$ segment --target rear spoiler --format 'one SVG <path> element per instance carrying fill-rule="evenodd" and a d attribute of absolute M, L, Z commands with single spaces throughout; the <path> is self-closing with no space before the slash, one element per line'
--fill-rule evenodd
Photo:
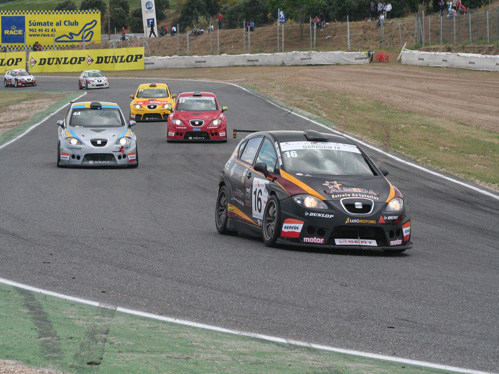
<path fill-rule="evenodd" d="M 237 138 L 237 132 L 239 132 L 252 133 L 262 131 L 260 130 L 245 130 L 237 129 L 233 129 L 233 137 L 234 139 Z"/>

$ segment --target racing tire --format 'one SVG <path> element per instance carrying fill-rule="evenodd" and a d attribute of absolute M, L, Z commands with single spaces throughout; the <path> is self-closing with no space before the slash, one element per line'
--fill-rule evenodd
<path fill-rule="evenodd" d="M 228 219 L 227 214 L 227 187 L 224 185 L 219 188 L 216 204 L 215 220 L 216 228 L 219 234 L 225 235 L 229 234 L 229 230 L 227 228 L 227 223 Z"/>
<path fill-rule="evenodd" d="M 6 79 L 4 79 L 4 87 L 8 87 L 8 84 Z"/>
<path fill-rule="evenodd" d="M 14 87 L 18 88 L 19 87 L 17 79 L 14 81 Z"/>
<path fill-rule="evenodd" d="M 85 86 L 85 90 L 88 90 L 88 84 L 86 81 Z"/>
<path fill-rule="evenodd" d="M 80 81 L 79 80 L 78 85 L 79 90 L 82 90 L 83 88 Z"/>
<path fill-rule="evenodd" d="M 271 195 L 269 199 L 265 208 L 262 226 L 263 240 L 266 246 L 270 247 L 274 247 L 280 234 L 281 230 L 280 226 L 281 216 L 280 205 L 276 195 Z"/>
<path fill-rule="evenodd" d="M 60 160 L 60 142 L 58 142 L 57 151 L 57 167 L 61 168 L 59 167 L 61 167 Z"/>
<path fill-rule="evenodd" d="M 132 165 L 129 166 L 129 168 L 137 168 L 139 166 L 139 162 L 138 147 L 136 147 L 136 163 Z"/>

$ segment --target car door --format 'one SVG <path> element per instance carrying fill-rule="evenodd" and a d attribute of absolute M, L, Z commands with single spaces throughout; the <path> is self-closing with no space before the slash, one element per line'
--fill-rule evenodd
<path fill-rule="evenodd" d="M 245 216 L 245 217 L 240 216 L 242 220 L 256 224 L 257 222 L 251 219 L 252 213 L 252 179 L 254 171 L 252 168 L 255 158 L 263 138 L 264 137 L 260 136 L 244 141 L 239 148 L 238 153 L 233 159 L 228 169 L 228 173 L 230 180 L 232 201 Z"/>
<path fill-rule="evenodd" d="M 268 191 L 267 186 L 270 182 L 270 180 L 260 173 L 254 171 L 254 168 L 251 168 L 251 172 L 248 172 L 247 177 L 247 185 L 251 185 L 251 216 L 258 224 L 260 226 L 263 219 L 263 215 L 268 199 Z M 274 146 L 269 138 L 265 137 L 254 161 L 253 167 L 258 163 L 264 163 L 267 167 L 268 173 L 276 173 L 277 169 L 277 155 Z"/>

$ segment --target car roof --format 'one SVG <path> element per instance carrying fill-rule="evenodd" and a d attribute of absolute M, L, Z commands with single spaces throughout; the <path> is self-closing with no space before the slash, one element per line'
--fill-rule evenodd
<path fill-rule="evenodd" d="M 94 70 L 96 69 L 92 70 L 85 70 L 82 72 L 98 72 L 103 73 L 99 70 Z"/>
<path fill-rule="evenodd" d="M 327 133 L 323 133 L 313 130 L 305 130 L 301 131 L 293 130 L 277 130 L 273 131 L 261 131 L 253 133 L 245 138 L 252 138 L 258 136 L 265 135 L 280 143 L 282 142 L 301 141 L 309 141 L 328 142 L 350 144 L 356 145 L 355 142 L 343 136 Z"/>
<path fill-rule="evenodd" d="M 152 85 L 156 85 L 156 87 L 166 88 L 169 86 L 165 83 L 144 83 L 139 85 L 138 89 L 141 89 L 152 88 Z"/>
<path fill-rule="evenodd" d="M 119 105 L 113 102 L 106 102 L 102 101 L 102 102 L 95 101 L 89 102 L 91 101 L 85 101 L 83 102 L 76 102 L 72 103 L 71 107 L 74 108 L 90 108 L 93 106 L 97 106 L 95 105 L 100 104 L 102 108 L 114 108 L 119 109 Z"/>
<path fill-rule="evenodd" d="M 216 95 L 212 92 L 202 92 L 197 91 L 193 92 L 183 92 L 178 95 L 179 96 L 186 96 L 190 97 L 194 96 L 209 97 L 216 97 Z"/>

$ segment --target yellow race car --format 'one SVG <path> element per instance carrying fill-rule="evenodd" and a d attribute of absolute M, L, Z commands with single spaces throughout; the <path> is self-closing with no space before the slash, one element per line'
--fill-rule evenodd
<path fill-rule="evenodd" d="M 139 85 L 135 95 L 129 95 L 133 99 L 130 104 L 130 119 L 137 121 L 167 121 L 169 115 L 174 107 L 176 95 L 171 95 L 168 85 L 163 83 L 149 83 Z"/>

